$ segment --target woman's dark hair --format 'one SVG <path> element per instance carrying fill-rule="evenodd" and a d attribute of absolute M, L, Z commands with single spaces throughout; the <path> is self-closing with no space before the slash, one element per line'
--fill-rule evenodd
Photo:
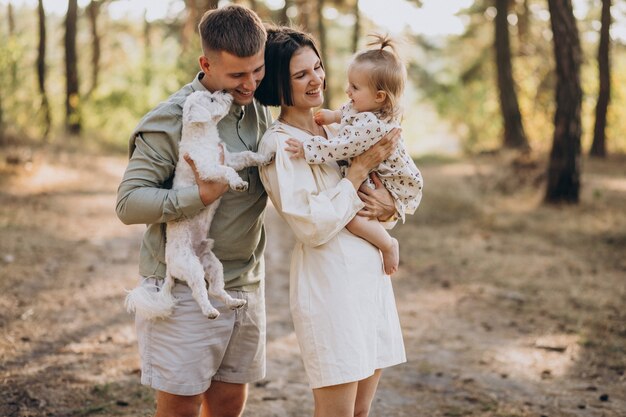
<path fill-rule="evenodd" d="M 278 27 L 271 26 L 267 28 L 267 40 L 265 48 L 265 75 L 255 93 L 255 97 L 261 104 L 269 106 L 279 106 L 282 104 L 289 106 L 293 105 L 293 100 L 291 88 L 290 62 L 293 55 L 299 50 L 304 47 L 310 47 L 317 55 L 323 68 L 321 57 L 313 37 L 308 34 L 298 30 L 284 26 Z M 324 89 L 326 85 L 324 80 Z"/>

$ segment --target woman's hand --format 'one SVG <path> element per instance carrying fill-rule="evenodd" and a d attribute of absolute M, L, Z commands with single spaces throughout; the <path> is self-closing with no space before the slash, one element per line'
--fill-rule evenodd
<path fill-rule="evenodd" d="M 393 198 L 389 192 L 384 186 L 376 173 L 371 173 L 370 177 L 375 186 L 374 189 L 364 182 L 359 189 L 358 194 L 360 198 L 364 202 L 365 207 L 357 213 L 359 216 L 363 216 L 372 219 L 377 219 L 380 221 L 386 221 L 396 214 L 396 210 Z"/>
<path fill-rule="evenodd" d="M 357 190 L 366 178 L 370 171 L 376 168 L 381 162 L 390 157 L 394 150 L 400 137 L 401 129 L 395 127 L 379 141 L 369 149 L 361 154 L 353 158 L 346 178 L 352 182 Z"/>
<path fill-rule="evenodd" d="M 206 206 L 212 203 L 223 195 L 229 188 L 228 184 L 204 180 L 200 177 L 194 162 L 187 153 L 184 156 L 185 161 L 189 164 L 193 172 L 199 191 L 201 201 Z M 224 164 L 224 154 L 222 145 L 220 145 L 220 156 L 219 160 L 220 164 Z"/>

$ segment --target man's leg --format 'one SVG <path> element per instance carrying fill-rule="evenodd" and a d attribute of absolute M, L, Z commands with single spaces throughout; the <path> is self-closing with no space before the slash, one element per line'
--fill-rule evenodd
<path fill-rule="evenodd" d="M 197 417 L 201 402 L 202 402 L 202 395 L 186 396 L 176 395 L 164 392 L 165 391 L 156 391 L 157 408 L 156 409 L 155 417 Z"/>
<path fill-rule="evenodd" d="M 243 411 L 247 397 L 247 384 L 235 384 L 217 381 L 213 381 L 210 387 L 203 395 L 201 417 L 240 417 Z"/>

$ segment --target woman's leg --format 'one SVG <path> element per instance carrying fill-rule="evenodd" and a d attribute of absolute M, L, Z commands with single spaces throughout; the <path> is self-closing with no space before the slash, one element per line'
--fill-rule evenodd
<path fill-rule="evenodd" d="M 358 382 L 358 385 L 354 413 L 354 417 L 368 417 L 373 399 L 375 395 L 382 372 L 382 370 L 378 368 L 372 376 Z"/>
<path fill-rule="evenodd" d="M 342 384 L 313 389 L 313 393 L 315 405 L 314 417 L 353 417 L 358 386 L 358 382 L 352 382 L 350 383 Z"/>
<path fill-rule="evenodd" d="M 314 417 L 368 417 L 371 405 L 375 395 L 382 371 L 378 368 L 373 375 L 361 381 L 314 389 L 313 392 L 315 403 L 315 408 Z"/>

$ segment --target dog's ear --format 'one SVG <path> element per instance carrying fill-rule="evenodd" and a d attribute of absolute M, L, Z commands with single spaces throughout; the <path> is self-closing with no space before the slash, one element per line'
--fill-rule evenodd
<path fill-rule="evenodd" d="M 185 122 L 190 123 L 205 123 L 210 120 L 212 116 L 208 109 L 199 102 L 195 101 L 190 103 L 186 110 L 185 117 Z"/>

